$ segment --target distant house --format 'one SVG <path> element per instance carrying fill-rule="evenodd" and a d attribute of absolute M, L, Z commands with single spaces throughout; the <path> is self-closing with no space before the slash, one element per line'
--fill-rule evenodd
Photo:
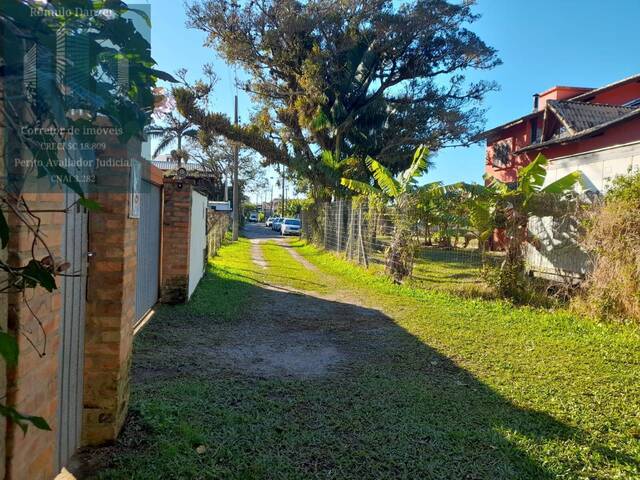
<path fill-rule="evenodd" d="M 225 212 L 230 212 L 232 211 L 231 202 L 229 201 L 209 201 L 208 204 L 208 208 L 216 211 Z"/>
<path fill-rule="evenodd" d="M 188 176 L 199 177 L 216 177 L 215 173 L 211 170 L 207 169 L 198 163 L 181 163 L 179 168 L 184 168 Z M 176 173 L 179 167 L 177 162 L 170 160 L 168 155 L 160 155 L 153 160 L 152 164 L 164 172 L 172 175 Z"/>
<path fill-rule="evenodd" d="M 593 192 L 606 190 L 608 179 L 627 172 L 630 167 L 640 168 L 640 74 L 597 88 L 556 86 L 534 96 L 533 112 L 486 131 L 478 137 L 486 140 L 486 173 L 503 181 L 512 182 L 516 180 L 518 169 L 529 163 L 540 152 L 551 160 L 547 181 L 552 181 L 575 170 L 580 170 L 586 183 Z"/>
<path fill-rule="evenodd" d="M 162 171 L 165 177 L 176 177 L 185 179 L 195 186 L 195 188 L 207 196 L 209 200 L 222 200 L 224 197 L 224 187 L 220 175 L 213 170 L 205 167 L 198 163 L 182 163 L 178 167 L 178 163 L 169 159 L 170 155 L 160 155 L 150 163 Z"/>
<path fill-rule="evenodd" d="M 516 182 L 518 170 L 528 164 L 541 152 L 550 160 L 546 181 L 550 183 L 576 170 L 581 171 L 583 187 L 596 194 L 606 190 L 610 179 L 618 175 L 625 174 L 631 169 L 640 168 L 640 74 L 597 88 L 556 86 L 534 96 L 532 112 L 482 133 L 479 138 L 486 139 L 485 171 L 488 176 L 495 177 L 505 182 Z M 582 276 L 590 269 L 589 258 L 575 243 L 577 224 L 569 219 L 545 218 L 530 218 L 529 229 L 536 241 L 527 245 L 527 260 L 531 271 L 547 275 Z M 497 231 L 490 242 L 492 248 L 499 248 L 504 240 Z"/>

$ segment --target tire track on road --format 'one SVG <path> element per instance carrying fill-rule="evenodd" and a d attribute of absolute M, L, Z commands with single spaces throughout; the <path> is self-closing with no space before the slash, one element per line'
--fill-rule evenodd
<path fill-rule="evenodd" d="M 264 270 L 267 268 L 267 263 L 263 255 L 260 245 L 262 243 L 260 239 L 250 239 L 251 246 L 250 250 L 251 258 L 254 264 L 258 266 Z"/>
<path fill-rule="evenodd" d="M 290 243 L 283 238 L 281 238 L 276 241 L 288 251 L 292 258 L 304 266 L 307 270 L 319 273 L 319 269 L 305 258 L 298 252 L 295 249 Z"/>

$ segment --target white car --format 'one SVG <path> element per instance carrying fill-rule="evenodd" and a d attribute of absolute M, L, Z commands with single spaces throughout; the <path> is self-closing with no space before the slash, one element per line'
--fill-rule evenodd
<path fill-rule="evenodd" d="M 258 220 L 258 214 L 256 213 L 251 213 L 249 217 L 249 222 L 257 222 Z"/>
<path fill-rule="evenodd" d="M 267 218 L 265 222 L 265 227 L 271 227 L 273 222 L 274 217 L 271 217 L 271 216 Z"/>
<path fill-rule="evenodd" d="M 285 218 L 281 220 L 280 229 L 281 235 L 286 235 L 291 234 L 296 235 L 300 235 L 301 231 L 301 222 L 299 219 L 291 218 Z"/>

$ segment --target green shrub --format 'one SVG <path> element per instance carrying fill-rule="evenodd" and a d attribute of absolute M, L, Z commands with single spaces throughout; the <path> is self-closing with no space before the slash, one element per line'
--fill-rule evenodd
<path fill-rule="evenodd" d="M 593 254 L 594 267 L 584 286 L 584 292 L 575 302 L 575 306 L 579 309 L 603 318 L 640 322 L 640 171 L 615 178 L 610 189 L 600 204 L 588 214 L 585 222 L 586 232 L 583 244 L 586 249 Z"/>

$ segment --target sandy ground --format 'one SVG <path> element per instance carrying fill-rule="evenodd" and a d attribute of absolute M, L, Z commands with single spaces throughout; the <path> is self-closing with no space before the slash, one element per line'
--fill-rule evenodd
<path fill-rule="evenodd" d="M 144 344 L 153 344 L 154 348 L 137 348 L 134 359 L 134 383 L 182 375 L 209 376 L 236 374 L 266 378 L 272 377 L 313 378 L 344 372 L 364 360 L 369 354 L 372 336 L 379 342 L 384 333 L 394 328 L 390 319 L 377 310 L 363 306 L 345 292 L 339 292 L 328 295 L 299 291 L 273 283 L 265 274 L 264 281 L 252 291 L 250 298 L 237 300 L 251 304 L 241 319 L 211 325 L 206 318 L 196 317 L 191 318 L 167 316 L 160 321 L 150 322 L 145 335 L 158 339 Z M 278 236 L 261 225 L 252 225 L 244 232 L 252 241 L 251 253 L 254 264 L 261 269 L 267 267 L 258 243 L 274 238 L 291 253 L 291 260 L 317 272 L 319 281 L 331 285 L 331 279 L 321 276 L 319 271 Z"/>

